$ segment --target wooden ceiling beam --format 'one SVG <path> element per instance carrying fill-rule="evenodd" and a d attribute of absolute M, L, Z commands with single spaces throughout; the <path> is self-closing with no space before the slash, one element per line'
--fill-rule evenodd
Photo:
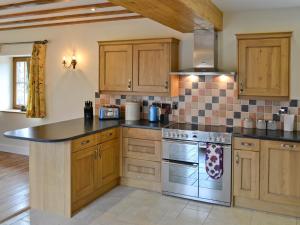
<path fill-rule="evenodd" d="M 115 4 L 126 8 L 132 11 L 172 28 L 181 32 L 187 33 L 192 32 L 196 29 L 204 26 L 211 25 L 218 31 L 223 30 L 223 13 L 209 0 L 108 0 Z"/>
<path fill-rule="evenodd" d="M 57 16 L 41 18 L 34 19 L 30 19 L 13 21 L 4 22 L 0 22 L 0 26 L 17 25 L 17 24 L 32 23 L 43 22 L 61 20 L 71 19 L 86 18 L 91 17 L 106 16 L 117 15 L 133 13 L 131 11 L 127 10 L 117 10 L 115 11 L 106 11 L 102 12 L 86 13 L 77 14 L 67 15 Z"/>
<path fill-rule="evenodd" d="M 49 14 L 56 13 L 68 12 L 85 9 L 98 8 L 114 7 L 115 5 L 112 3 L 108 2 L 106 3 L 92 4 L 75 6 L 58 8 L 42 10 L 38 10 L 25 12 L 15 13 L 0 15 L 0 19 L 4 19 L 20 17 L 27 16 L 33 16 Z"/>
<path fill-rule="evenodd" d="M 4 10 L 7 9 L 23 7 L 23 6 L 38 5 L 54 3 L 61 2 L 66 2 L 66 0 L 32 0 L 30 1 L 25 1 L 13 3 L 5 4 L 0 4 L 0 10 Z"/>
<path fill-rule="evenodd" d="M 139 15 L 135 16 L 131 16 L 119 17 L 100 19 L 86 20 L 78 21 L 62 22 L 46 24 L 42 24 L 32 25 L 22 26 L 10 27 L 0 28 L 0 31 L 15 30 L 23 29 L 38 28 L 44 27 L 61 26 L 69 25 L 84 24 L 91 23 L 102 22 L 117 21 L 122 20 L 137 19 L 144 18 L 143 16 Z"/>

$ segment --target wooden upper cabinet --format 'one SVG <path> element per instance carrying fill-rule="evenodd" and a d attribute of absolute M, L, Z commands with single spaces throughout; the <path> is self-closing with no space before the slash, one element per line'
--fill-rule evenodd
<path fill-rule="evenodd" d="M 179 41 L 172 38 L 164 38 L 162 39 L 132 40 L 124 41 L 119 41 L 99 42 L 100 48 L 100 92 L 113 93 L 117 92 L 129 95 L 140 95 L 144 94 L 149 95 L 174 96 L 178 96 L 179 92 L 179 76 L 170 76 L 169 72 L 178 70 L 178 47 Z"/>
<path fill-rule="evenodd" d="M 131 91 L 132 89 L 131 85 L 132 79 L 132 45 L 127 45 L 111 45 L 100 46 L 100 90 L 107 91 Z"/>
<path fill-rule="evenodd" d="M 290 40 L 292 33 L 290 32 L 283 33 L 250 34 L 237 34 L 238 44 L 238 77 L 239 97 L 257 97 L 278 98 L 282 99 L 289 98 L 290 63 Z"/>
<path fill-rule="evenodd" d="M 133 46 L 133 91 L 142 92 L 168 92 L 169 87 L 170 57 L 170 45 L 167 43 L 152 43 L 148 44 L 139 44 Z"/>
<path fill-rule="evenodd" d="M 298 143 L 287 142 L 269 141 L 261 141 L 261 159 L 260 163 L 261 167 L 260 174 L 261 172 L 261 183 L 260 187 L 261 193 L 261 200 L 279 204 L 291 205 L 295 207 L 300 207 L 300 163 L 300 144 Z"/>

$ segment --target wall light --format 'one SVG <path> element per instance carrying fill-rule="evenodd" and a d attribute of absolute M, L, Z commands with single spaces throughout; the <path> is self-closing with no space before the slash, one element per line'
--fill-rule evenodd
<path fill-rule="evenodd" d="M 76 56 L 74 55 L 73 55 L 70 61 L 70 63 L 68 63 L 65 56 L 64 55 L 62 63 L 64 67 L 64 68 L 68 69 L 72 68 L 75 69 L 77 64 Z"/>

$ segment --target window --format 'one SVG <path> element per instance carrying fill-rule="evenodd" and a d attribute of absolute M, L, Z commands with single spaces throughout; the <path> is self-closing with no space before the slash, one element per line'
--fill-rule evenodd
<path fill-rule="evenodd" d="M 22 106 L 27 106 L 28 89 L 29 79 L 29 73 L 30 57 L 14 57 L 13 60 L 13 108 L 16 109 L 21 109 Z"/>

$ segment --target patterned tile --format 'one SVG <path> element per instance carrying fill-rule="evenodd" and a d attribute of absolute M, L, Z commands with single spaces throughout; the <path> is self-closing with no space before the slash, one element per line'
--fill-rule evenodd
<path fill-rule="evenodd" d="M 95 103 L 96 113 L 101 105 L 108 104 L 114 104 L 122 106 L 128 101 L 140 101 L 143 109 L 141 114 L 144 119 L 148 114 L 148 107 L 154 103 L 167 103 L 172 105 L 176 103 L 177 107 L 173 108 L 170 120 L 177 122 L 189 122 L 208 125 L 216 125 L 241 126 L 243 118 L 250 118 L 253 120 L 263 119 L 264 120 L 273 120 L 281 107 L 288 107 L 290 113 L 300 116 L 300 101 L 293 99 L 289 101 L 251 100 L 241 100 L 237 98 L 237 85 L 231 77 L 224 79 L 220 77 L 201 76 L 197 77 L 182 76 L 179 83 L 180 88 L 179 90 L 180 96 L 171 98 L 170 97 L 148 96 L 105 95 L 95 93 Z M 300 130 L 300 121 L 298 117 L 297 124 L 297 129 Z"/>

